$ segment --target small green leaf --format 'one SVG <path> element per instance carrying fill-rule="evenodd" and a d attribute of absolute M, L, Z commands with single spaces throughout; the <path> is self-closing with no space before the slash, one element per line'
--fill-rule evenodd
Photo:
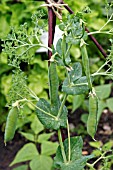
<path fill-rule="evenodd" d="M 55 154 L 58 147 L 58 143 L 54 143 L 49 141 L 46 141 L 42 143 L 41 146 L 41 154 L 49 156 Z"/>
<path fill-rule="evenodd" d="M 106 109 L 107 105 L 105 101 L 103 100 L 98 100 L 98 109 L 97 118 L 97 122 L 99 122 L 101 115 L 104 109 L 105 107 Z"/>
<path fill-rule="evenodd" d="M 30 133 L 20 132 L 26 139 L 34 142 L 34 140 L 35 142 L 34 135 Z"/>
<path fill-rule="evenodd" d="M 62 91 L 65 92 L 70 95 L 78 95 L 82 94 L 87 93 L 89 89 L 88 86 L 87 80 L 85 76 L 83 77 L 82 77 L 76 81 L 72 82 L 73 83 L 69 82 L 68 78 L 65 79 L 62 86 Z"/>
<path fill-rule="evenodd" d="M 14 170 L 28 170 L 28 165 L 23 165 L 19 166 L 13 169 Z"/>
<path fill-rule="evenodd" d="M 92 146 L 92 147 L 100 149 L 101 145 L 102 147 L 102 142 L 100 141 L 97 141 L 93 142 L 89 142 L 90 146 Z"/>
<path fill-rule="evenodd" d="M 57 42 L 56 46 L 56 50 L 60 56 L 62 56 L 62 52 L 61 45 L 62 39 L 60 38 Z"/>
<path fill-rule="evenodd" d="M 107 106 L 109 109 L 109 110 L 113 112 L 113 97 L 110 98 L 105 101 L 107 102 Z"/>
<path fill-rule="evenodd" d="M 107 151 L 111 150 L 111 149 L 113 146 L 113 140 L 112 140 L 108 142 L 103 145 L 102 149 L 103 151 Z"/>
<path fill-rule="evenodd" d="M 73 64 L 72 69 L 69 73 L 71 83 L 72 82 L 73 82 L 80 78 L 82 75 L 82 67 L 80 63 L 78 62 L 77 62 Z"/>
<path fill-rule="evenodd" d="M 94 157 L 98 157 L 101 156 L 102 152 L 100 149 L 95 149 L 94 151 L 93 149 L 92 155 L 94 155 Z"/>
<path fill-rule="evenodd" d="M 39 154 L 35 145 L 36 144 L 31 143 L 27 143 L 29 144 L 26 144 L 19 150 L 14 159 L 11 163 L 10 166 L 14 165 L 14 164 L 27 161 L 31 160 L 35 157 L 39 155 Z"/>
<path fill-rule="evenodd" d="M 95 87 L 96 93 L 99 99 L 105 99 L 109 97 L 111 90 L 111 84 L 107 84 L 98 86 Z"/>
<path fill-rule="evenodd" d="M 88 119 L 88 114 L 82 114 L 81 117 L 81 121 L 86 124 Z"/>
<path fill-rule="evenodd" d="M 82 94 L 80 95 L 75 95 L 73 99 L 72 112 L 73 112 L 82 105 L 83 101 L 84 101 L 84 97 L 86 97 Z"/>
<path fill-rule="evenodd" d="M 50 129 L 54 129 L 56 130 L 60 128 L 61 127 L 66 127 L 67 117 L 67 110 L 65 106 L 64 105 L 60 118 L 59 116 L 59 120 L 57 117 L 55 113 L 54 111 L 53 113 L 53 108 L 51 111 L 51 105 L 44 99 L 40 99 L 38 103 L 37 104 L 37 111 L 36 109 L 37 115 L 38 117 L 41 122 L 46 128 Z"/>
<path fill-rule="evenodd" d="M 48 140 L 54 133 L 42 133 L 44 134 L 40 134 L 38 137 L 38 142 L 41 143 L 42 143 Z"/>
<path fill-rule="evenodd" d="M 31 128 L 36 135 L 39 133 L 43 130 L 44 130 L 44 126 L 42 124 L 38 119 L 37 116 L 35 116 L 33 122 L 31 124 Z"/>
<path fill-rule="evenodd" d="M 53 161 L 51 157 L 42 155 L 40 155 L 36 157 L 30 162 L 30 166 L 31 170 L 51 170 Z"/>

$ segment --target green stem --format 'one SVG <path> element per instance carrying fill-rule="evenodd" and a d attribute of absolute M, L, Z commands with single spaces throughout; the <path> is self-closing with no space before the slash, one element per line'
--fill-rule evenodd
<path fill-rule="evenodd" d="M 68 120 L 67 118 L 67 126 L 68 138 L 68 160 L 70 163 L 71 155 L 71 150 L 70 137 L 70 133 Z"/>
<path fill-rule="evenodd" d="M 55 116 L 45 111 L 38 107 L 34 104 L 28 100 L 27 100 L 29 103 L 42 112 L 51 117 L 55 119 L 56 120 L 57 120 L 59 119 Z"/>
<path fill-rule="evenodd" d="M 68 45 L 68 48 L 65 55 L 65 57 L 66 59 L 69 54 L 70 50 L 70 49 L 72 45 L 70 45 L 72 44 Z"/>
<path fill-rule="evenodd" d="M 63 59 L 63 60 L 65 64 L 65 56 L 66 48 L 65 35 L 63 35 L 62 42 L 61 46 Z"/>
<path fill-rule="evenodd" d="M 95 168 L 91 165 L 93 164 L 86 163 L 86 166 L 90 168 L 91 170 L 95 170 Z"/>
<path fill-rule="evenodd" d="M 99 34 L 106 34 L 113 35 L 113 33 L 110 33 L 110 31 L 102 31 L 104 32 L 100 31 L 96 31 L 88 33 L 88 35 Z"/>
<path fill-rule="evenodd" d="M 59 128 L 58 132 L 58 136 L 61 149 L 62 155 L 64 162 L 65 164 L 67 162 L 66 155 L 64 150 L 64 146 L 62 141 L 61 130 Z"/>
<path fill-rule="evenodd" d="M 101 71 L 110 61 L 111 60 L 107 60 L 96 72 L 97 73 Z"/>
<path fill-rule="evenodd" d="M 67 98 L 67 94 L 65 94 L 62 102 L 57 116 L 58 120 L 59 118 L 60 117 L 65 103 Z"/>
<path fill-rule="evenodd" d="M 93 168 L 95 164 L 99 161 L 105 157 L 103 156 L 107 153 L 105 152 L 100 156 L 102 157 L 100 157 L 92 164 Z"/>

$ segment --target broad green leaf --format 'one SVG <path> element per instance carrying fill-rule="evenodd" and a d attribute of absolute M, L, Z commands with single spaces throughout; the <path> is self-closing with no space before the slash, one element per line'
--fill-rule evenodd
<path fill-rule="evenodd" d="M 59 120 L 56 116 L 56 114 L 57 113 L 53 112 L 53 108 L 51 111 L 51 105 L 44 99 L 40 99 L 38 103 L 37 104 L 37 111 L 36 109 L 37 115 L 38 117 L 41 122 L 46 128 L 50 129 L 54 129 L 56 130 L 60 128 L 60 126 L 62 127 L 66 127 L 67 115 L 67 110 L 65 106 L 64 105 L 60 118 L 59 116 Z"/>
<path fill-rule="evenodd" d="M 109 97 L 111 90 L 111 84 L 107 84 L 98 86 L 95 87 L 96 93 L 99 99 L 105 99 Z"/>
<path fill-rule="evenodd" d="M 51 155 L 55 154 L 58 147 L 58 143 L 54 142 L 55 143 L 48 141 L 46 141 L 42 143 L 41 146 L 41 154 L 44 155 L 50 156 Z"/>
<path fill-rule="evenodd" d="M 58 94 L 59 82 L 57 73 L 56 68 L 56 63 L 52 62 L 51 61 L 49 68 L 49 90 L 51 105 L 51 110 L 54 110 L 52 111 L 56 113 L 54 114 L 57 114 L 59 109 L 59 99 Z"/>
<path fill-rule="evenodd" d="M 31 124 L 31 128 L 36 135 L 39 133 L 43 130 L 44 130 L 44 126 L 42 124 L 38 119 L 37 116 L 35 116 L 33 122 Z"/>
<path fill-rule="evenodd" d="M 83 158 L 82 153 L 83 142 L 81 137 L 71 137 L 70 140 L 70 145 L 71 145 L 70 149 L 71 153 L 70 158 L 70 162 L 64 163 L 61 150 L 60 146 L 58 147 L 54 161 L 54 167 L 57 168 L 61 168 L 61 170 L 83 170 L 84 166 L 86 165 L 86 161 L 91 158 L 93 157 L 91 156 L 86 156 L 86 157 L 84 156 Z M 64 148 L 67 160 L 68 160 L 68 152 L 69 148 L 68 147 L 68 140 L 67 138 L 64 142 Z"/>
<path fill-rule="evenodd" d="M 72 111 L 74 111 L 78 108 L 80 107 L 84 100 L 84 96 L 85 97 L 82 93 L 81 95 L 75 95 L 73 99 Z"/>
<path fill-rule="evenodd" d="M 35 157 L 39 155 L 39 154 L 35 145 L 36 144 L 31 143 L 27 143 L 29 144 L 26 144 L 19 150 L 14 159 L 11 163 L 10 166 L 14 165 L 14 164 L 27 161 L 31 160 Z"/>
<path fill-rule="evenodd" d="M 57 42 L 56 46 L 56 50 L 60 56 L 62 56 L 62 52 L 61 45 L 62 39 L 60 38 Z"/>
<path fill-rule="evenodd" d="M 91 156 L 81 156 L 81 158 L 77 160 L 74 160 L 66 164 L 64 164 L 61 166 L 61 170 L 83 170 L 83 169 L 85 166 L 87 161 L 93 157 Z"/>
<path fill-rule="evenodd" d="M 30 133 L 20 132 L 22 135 L 23 136 L 28 140 L 33 141 L 34 143 L 35 140 L 34 135 Z"/>
<path fill-rule="evenodd" d="M 40 155 L 36 157 L 30 162 L 30 166 L 31 170 L 51 170 L 53 161 L 51 157 L 42 155 Z"/>
<path fill-rule="evenodd" d="M 38 141 L 37 139 L 38 143 L 42 143 L 48 140 L 54 133 L 54 132 L 50 133 L 45 133 L 38 135 Z"/>
<path fill-rule="evenodd" d="M 113 112 L 113 97 L 110 98 L 105 101 L 107 102 L 107 106 L 109 109 L 109 110 Z"/>
<path fill-rule="evenodd" d="M 12 169 L 14 170 L 28 170 L 28 165 L 22 165 L 20 166 L 19 166 L 15 168 Z"/>
<path fill-rule="evenodd" d="M 85 76 L 83 77 L 82 77 L 76 81 L 72 82 L 69 82 L 68 78 L 65 79 L 62 86 L 62 91 L 70 95 L 78 95 L 82 94 L 87 93 L 89 89 L 88 86 L 87 80 Z"/>
<path fill-rule="evenodd" d="M 78 62 L 77 62 L 73 64 L 72 69 L 69 73 L 70 81 L 71 82 L 73 82 L 80 78 L 82 75 L 82 67 L 80 63 Z"/>

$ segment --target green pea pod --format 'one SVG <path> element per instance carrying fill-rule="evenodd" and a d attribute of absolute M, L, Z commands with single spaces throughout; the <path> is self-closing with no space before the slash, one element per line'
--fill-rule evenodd
<path fill-rule="evenodd" d="M 15 133 L 17 121 L 18 115 L 18 108 L 17 107 L 13 107 L 9 112 L 7 119 L 6 125 L 5 129 L 4 140 L 5 143 L 13 139 Z"/>
<path fill-rule="evenodd" d="M 85 73 L 87 78 L 89 88 L 92 92 L 92 85 L 90 73 L 89 64 L 89 60 L 87 52 L 86 45 L 83 39 L 83 41 L 82 41 L 81 39 L 82 42 L 81 47 L 82 61 Z"/>
<path fill-rule="evenodd" d="M 52 62 L 50 63 L 49 72 L 49 91 L 51 103 L 51 108 L 53 113 L 56 115 L 58 114 L 59 106 L 58 90 L 59 86 L 59 82 L 56 68 L 56 63 Z"/>
<path fill-rule="evenodd" d="M 89 114 L 87 122 L 87 131 L 90 136 L 95 140 L 94 137 L 95 134 L 97 129 L 97 119 L 98 105 L 98 101 L 97 97 L 95 93 L 91 92 L 89 98 Z"/>

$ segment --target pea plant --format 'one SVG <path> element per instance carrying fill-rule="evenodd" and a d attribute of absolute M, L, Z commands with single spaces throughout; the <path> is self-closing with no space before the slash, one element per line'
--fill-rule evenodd
<path fill-rule="evenodd" d="M 86 94 L 89 99 L 89 114 L 87 122 L 87 131 L 93 140 L 96 140 L 95 135 L 97 128 L 99 120 L 98 119 L 98 104 L 99 98 L 97 97 L 95 88 L 93 83 L 96 76 L 108 76 L 111 80 L 113 76 L 113 40 L 111 40 L 111 47 L 109 56 L 106 58 L 106 62 L 93 74 L 90 73 L 90 69 L 89 58 L 87 50 L 87 43 L 88 35 L 96 34 L 98 33 L 113 34 L 113 30 L 106 31 L 102 31 L 106 25 L 113 21 L 113 12 L 107 20 L 106 24 L 98 31 L 92 32 L 88 32 L 85 26 L 84 18 L 84 14 L 80 12 L 70 15 L 63 19 L 61 15 L 62 6 L 68 7 L 68 5 L 63 3 L 59 4 L 55 2 L 48 1 L 48 4 L 42 6 L 48 6 L 49 10 L 49 15 L 52 11 L 53 21 L 57 16 L 61 21 L 59 27 L 62 32 L 62 38 L 60 38 L 55 46 L 52 45 L 53 37 L 49 39 L 49 46 L 45 46 L 40 40 L 40 37 L 46 28 L 46 22 L 44 19 L 45 14 L 44 14 L 43 10 L 39 10 L 37 13 L 32 16 L 33 29 L 29 30 L 27 23 L 21 25 L 19 29 L 12 28 L 10 33 L 4 41 L 4 50 L 6 54 L 7 52 L 9 65 L 13 67 L 12 86 L 9 92 L 8 97 L 9 106 L 11 109 L 9 112 L 6 124 L 4 140 L 5 143 L 13 139 L 15 133 L 16 125 L 20 110 L 26 105 L 28 104 L 32 106 L 36 109 L 36 114 L 38 118 L 45 128 L 50 129 L 58 132 L 59 145 L 54 158 L 54 162 L 53 166 L 55 169 L 68 170 L 82 170 L 86 166 L 93 170 L 96 162 L 92 164 L 86 162 L 93 157 L 93 155 L 83 156 L 82 153 L 83 141 L 81 137 L 77 136 L 71 137 L 70 134 L 68 118 L 68 111 L 66 105 L 65 106 L 68 95 L 77 95 Z M 44 47 L 48 49 L 49 61 L 48 74 L 49 94 L 50 100 L 48 101 L 43 98 L 39 98 L 32 90 L 28 88 L 27 83 L 27 78 L 25 74 L 21 68 L 21 63 L 27 63 L 29 65 L 36 50 L 39 47 Z M 75 62 L 71 60 L 70 50 L 73 45 L 79 46 L 81 53 L 82 58 L 81 62 Z M 59 76 L 57 70 L 59 66 L 63 69 L 65 73 L 65 77 L 61 85 L 59 82 Z M 63 141 L 62 137 L 61 128 L 67 128 L 68 138 Z M 54 35 L 54 26 L 52 31 L 49 30 L 49 34 Z M 49 18 L 49 29 L 52 26 L 50 20 L 52 18 Z M 102 71 L 105 69 L 102 69 L 107 67 L 107 71 Z M 62 99 L 59 94 L 62 94 Z"/>

